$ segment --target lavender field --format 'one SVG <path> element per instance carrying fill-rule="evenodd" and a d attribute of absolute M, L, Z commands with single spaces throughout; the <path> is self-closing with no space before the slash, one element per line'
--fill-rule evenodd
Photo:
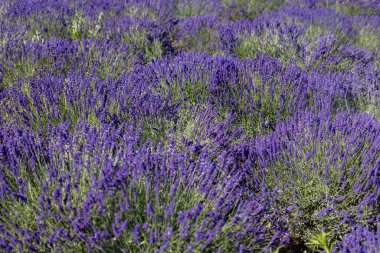
<path fill-rule="evenodd" d="M 56 252 L 169 253 L 192 252 L 266 252 L 270 253 L 315 252 L 380 253 L 380 1 L 374 0 L 0 0 L 0 252 Z"/>

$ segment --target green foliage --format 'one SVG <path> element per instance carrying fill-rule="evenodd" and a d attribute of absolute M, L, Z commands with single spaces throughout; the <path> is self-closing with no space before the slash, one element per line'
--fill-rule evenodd
<path fill-rule="evenodd" d="M 18 81 L 22 81 L 27 82 L 31 79 L 30 78 L 34 76 L 36 72 L 36 68 L 34 64 L 30 59 L 26 57 L 25 59 L 18 61 L 12 63 L 14 64 L 11 64 L 4 62 L 3 66 L 5 70 L 4 76 L 1 83 L 0 84 L 0 89 L 6 87 L 11 86 Z"/>
<path fill-rule="evenodd" d="M 308 246 L 314 251 L 318 251 L 322 250 L 326 253 L 331 253 L 333 248 L 334 242 L 330 239 L 328 239 L 329 233 L 322 232 L 320 233 L 319 233 L 310 238 L 306 244 Z"/>
<path fill-rule="evenodd" d="M 222 0 L 221 2 L 228 12 L 232 12 L 229 16 L 232 21 L 234 21 L 245 18 L 251 20 L 260 14 L 264 12 L 271 11 L 275 10 L 281 7 L 285 2 L 281 0 L 272 0 L 270 1 L 266 0 Z"/>
<path fill-rule="evenodd" d="M 374 32 L 376 31 L 371 31 L 368 29 L 363 28 L 358 30 L 358 34 L 353 38 L 353 44 L 357 47 L 363 47 L 374 52 L 379 53 L 380 53 L 380 39 L 379 35 Z"/>
<path fill-rule="evenodd" d="M 212 42 L 216 42 L 219 40 L 219 36 L 218 32 L 214 30 L 207 27 L 202 27 L 195 32 L 195 34 L 188 34 L 184 35 L 181 39 L 174 41 L 173 46 L 176 50 L 193 51 L 205 52 L 214 55 L 219 52 L 216 46 L 217 44 Z"/>
<path fill-rule="evenodd" d="M 374 8 L 368 7 L 364 7 L 360 6 L 353 1 L 351 2 L 346 2 L 340 3 L 340 1 L 336 0 L 333 4 L 328 1 L 324 4 L 321 0 L 320 5 L 322 7 L 330 8 L 334 10 L 338 13 L 342 13 L 346 15 L 354 16 L 359 15 L 376 15 L 376 11 Z"/>
<path fill-rule="evenodd" d="M 72 18 L 70 27 L 68 28 L 68 32 L 73 40 L 80 40 L 84 38 L 84 36 L 89 37 L 94 37 L 98 35 L 101 29 L 102 23 L 102 21 L 104 13 L 102 12 L 99 13 L 97 19 L 93 21 L 91 21 L 87 18 L 83 16 L 80 12 L 76 12 L 74 16 Z"/>
<path fill-rule="evenodd" d="M 162 47 L 161 42 L 156 39 L 152 39 L 154 40 L 150 43 L 146 43 L 145 48 L 144 46 L 143 50 L 147 59 L 154 59 L 160 56 L 161 56 L 162 52 Z"/>
<path fill-rule="evenodd" d="M 279 34 L 275 31 L 265 31 L 261 34 L 253 33 L 244 35 L 239 39 L 240 43 L 236 46 L 234 50 L 237 55 L 242 58 L 250 57 L 253 58 L 259 53 L 262 53 L 280 60 L 285 63 L 297 56 L 297 52 L 290 43 L 290 42 L 280 38 Z"/>
<path fill-rule="evenodd" d="M 238 114 L 238 124 L 242 126 L 247 136 L 251 137 L 260 134 L 266 134 L 272 131 L 278 120 L 278 119 L 283 120 L 293 113 L 287 110 L 292 97 L 291 83 L 281 85 L 278 76 L 274 76 L 265 82 L 258 77 L 256 73 L 252 73 L 251 77 L 252 77 L 254 88 L 238 100 L 238 108 L 235 110 L 238 112 L 242 110 L 242 112 Z M 256 110 L 247 109 L 246 104 L 246 97 L 252 96 L 252 100 L 255 104 Z M 279 106 L 281 102 L 283 105 Z"/>
<path fill-rule="evenodd" d="M 3 2 L 4 3 L 0 3 L 0 19 L 2 18 L 4 14 L 8 11 L 7 3 Z"/>
<path fill-rule="evenodd" d="M 156 20 L 157 16 L 157 14 L 146 6 L 145 5 L 144 3 L 139 3 L 136 7 L 136 4 L 132 4 L 126 3 L 124 5 L 124 10 L 123 14 L 128 17 L 133 18 L 137 18 L 135 17 L 142 18 L 147 18 L 152 20 Z M 108 15 L 111 16 L 117 16 L 117 14 L 113 13 L 112 12 Z"/>
<path fill-rule="evenodd" d="M 122 34 L 122 38 L 124 43 L 128 45 L 131 45 L 134 50 L 136 51 L 135 53 L 139 52 L 139 51 L 143 53 L 145 57 L 146 62 L 148 62 L 153 59 L 155 59 L 163 54 L 163 50 L 161 42 L 155 38 L 148 38 L 147 31 L 136 26 L 134 27 L 130 27 L 128 31 Z"/>
<path fill-rule="evenodd" d="M 191 17 L 203 15 L 210 9 L 208 5 L 207 1 L 202 1 L 182 0 L 177 0 L 175 5 L 175 12 L 174 10 L 175 15 L 182 18 L 187 17 Z"/>
<path fill-rule="evenodd" d="M 370 101 L 368 104 L 366 99 L 365 103 L 362 104 L 365 104 L 361 106 L 361 109 L 366 112 L 373 115 L 378 118 L 379 122 L 380 120 L 380 101 L 376 101 L 376 100 L 375 96 L 371 96 Z"/>
<path fill-rule="evenodd" d="M 155 142 L 164 141 L 168 142 L 165 139 L 165 137 L 168 132 L 168 130 L 173 128 L 176 126 L 176 122 L 174 120 L 166 119 L 162 117 L 145 117 L 141 119 L 142 133 L 141 140 L 144 141 L 151 141 Z"/>
<path fill-rule="evenodd" d="M 72 19 L 70 28 L 68 28 L 68 31 L 72 38 L 72 39 L 76 40 L 77 39 L 82 39 L 82 36 L 84 32 L 82 27 L 83 27 L 85 19 L 82 16 L 79 12 L 76 12 L 73 18 Z"/>

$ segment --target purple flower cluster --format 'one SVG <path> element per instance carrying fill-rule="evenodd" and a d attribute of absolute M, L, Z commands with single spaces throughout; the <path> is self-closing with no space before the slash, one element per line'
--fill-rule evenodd
<path fill-rule="evenodd" d="M 0 2 L 0 252 L 301 252 L 321 249 L 325 252 L 380 252 L 380 42 L 380 7 L 376 2 L 343 0 L 338 1 L 196 0 L 177 1 L 107 0 L 36 0 Z M 310 242 L 321 233 L 329 239 L 317 245 Z"/>

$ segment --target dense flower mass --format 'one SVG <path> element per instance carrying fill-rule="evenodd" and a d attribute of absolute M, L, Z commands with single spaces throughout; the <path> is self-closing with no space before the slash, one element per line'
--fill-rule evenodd
<path fill-rule="evenodd" d="M 251 252 L 380 252 L 380 2 L 363 0 L 125 0 L 0 0 L 0 252 Z"/>

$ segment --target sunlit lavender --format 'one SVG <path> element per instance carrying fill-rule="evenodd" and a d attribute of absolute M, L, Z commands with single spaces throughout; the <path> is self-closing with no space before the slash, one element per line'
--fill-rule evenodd
<path fill-rule="evenodd" d="M 45 0 L 2 0 L 0 4 L 0 252 L 106 252 L 121 253 L 240 252 L 294 253 L 315 252 L 379 253 L 380 246 L 380 1 L 371 0 Z"/>

